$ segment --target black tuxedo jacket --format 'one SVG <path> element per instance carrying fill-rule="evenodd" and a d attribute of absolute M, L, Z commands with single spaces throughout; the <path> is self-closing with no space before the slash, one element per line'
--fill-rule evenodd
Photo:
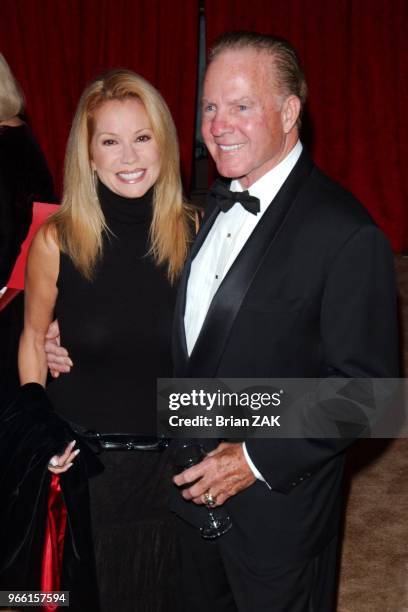
<path fill-rule="evenodd" d="M 304 151 L 296 165 L 242 249 L 214 297 L 191 355 L 187 354 L 184 327 L 186 291 L 191 264 L 220 210 L 214 205 L 210 205 L 182 275 L 176 309 L 174 336 L 175 377 L 258 377 L 267 378 L 374 377 L 398 377 L 396 296 L 392 255 L 387 240 L 355 198 L 319 171 Z M 337 531 L 344 450 L 351 441 L 328 439 L 249 439 L 246 444 L 249 455 L 271 488 L 259 481 L 226 502 L 235 527 L 243 534 L 242 544 L 251 555 L 256 541 L 258 563 L 304 560 L 316 554 Z M 174 496 L 173 508 L 188 521 L 200 524 L 203 510 L 190 502 L 184 502 L 179 494 Z"/>

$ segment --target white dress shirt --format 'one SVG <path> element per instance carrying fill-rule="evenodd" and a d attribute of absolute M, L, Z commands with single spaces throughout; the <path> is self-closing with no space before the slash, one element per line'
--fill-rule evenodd
<path fill-rule="evenodd" d="M 227 213 L 220 212 L 195 258 L 192 263 L 187 287 L 186 306 L 184 321 L 188 354 L 190 355 L 200 332 L 212 300 L 228 271 L 258 223 L 290 173 L 298 160 L 302 151 L 302 146 L 299 140 L 294 147 L 282 161 L 247 189 L 251 195 L 260 199 L 260 211 L 256 215 L 245 210 L 240 203 L 236 203 Z M 244 454 L 252 470 L 257 478 L 264 480 L 252 462 L 247 452 L 244 444 Z M 231 191 L 239 192 L 243 191 L 239 180 L 232 180 L 230 187 Z"/>

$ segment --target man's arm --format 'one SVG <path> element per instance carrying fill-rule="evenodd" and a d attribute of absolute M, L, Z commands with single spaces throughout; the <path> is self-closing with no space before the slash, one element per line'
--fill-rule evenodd
<path fill-rule="evenodd" d="M 397 378 L 399 373 L 396 297 L 393 257 L 387 241 L 382 233 L 374 226 L 365 226 L 350 237 L 337 254 L 328 273 L 321 308 L 321 335 L 325 354 L 326 370 L 322 375 L 328 377 L 361 378 Z M 352 438 L 326 438 L 314 439 L 306 438 L 300 439 L 247 439 L 246 449 L 252 461 L 270 488 L 287 493 L 336 455 L 340 453 L 352 442 Z M 216 503 L 221 503 L 256 480 L 243 456 L 243 450 L 240 444 L 222 444 L 200 464 L 175 477 L 174 482 L 180 486 L 199 478 L 203 479 L 181 492 L 184 498 L 203 504 L 202 494 L 209 489 L 215 498 L 218 491 L 222 491 Z M 236 476 L 240 468 L 244 471 L 241 479 Z"/>
<path fill-rule="evenodd" d="M 367 225 L 355 232 L 338 252 L 328 272 L 321 307 L 321 336 L 326 368 L 321 377 L 368 378 L 395 378 L 399 376 L 397 315 L 395 275 L 393 257 L 388 242 L 382 232 L 375 225 Z M 287 492 L 315 472 L 326 462 L 344 450 L 353 440 L 353 436 L 346 438 L 319 438 L 321 439 L 306 438 L 290 440 L 290 453 L 287 440 L 277 438 L 271 445 L 268 440 L 247 440 L 246 445 L 249 456 L 272 489 Z M 345 406 L 353 411 L 353 406 L 344 398 Z M 367 394 L 367 404 L 372 400 L 372 396 Z"/>

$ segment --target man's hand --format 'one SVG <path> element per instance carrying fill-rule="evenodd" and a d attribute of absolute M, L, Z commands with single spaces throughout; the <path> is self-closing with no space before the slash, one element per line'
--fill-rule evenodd
<path fill-rule="evenodd" d="M 191 500 L 197 504 L 205 504 L 204 493 L 210 493 L 212 498 L 217 501 L 214 505 L 220 506 L 230 497 L 254 483 L 256 479 L 245 458 L 241 443 L 221 443 L 215 450 L 210 453 L 198 464 L 187 469 L 173 478 L 173 482 L 178 486 L 183 486 L 193 483 L 190 487 L 182 490 L 183 497 L 187 500 Z"/>
<path fill-rule="evenodd" d="M 44 348 L 47 358 L 47 364 L 51 374 L 54 378 L 58 377 L 60 373 L 69 373 L 73 364 L 66 349 L 60 346 L 60 334 L 58 320 L 54 320 L 50 325 L 47 332 Z"/>

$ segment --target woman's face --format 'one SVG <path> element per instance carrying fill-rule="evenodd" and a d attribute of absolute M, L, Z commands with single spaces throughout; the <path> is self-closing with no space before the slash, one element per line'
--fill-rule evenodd
<path fill-rule="evenodd" d="M 122 196 L 130 198 L 143 196 L 156 181 L 160 173 L 161 161 L 157 143 L 150 124 L 148 116 L 142 103 L 137 98 L 129 98 L 122 101 L 116 100 L 107 101 L 97 108 L 93 116 L 94 124 L 94 131 L 91 141 L 90 150 L 92 167 L 97 173 L 100 180 L 112 191 Z"/>

